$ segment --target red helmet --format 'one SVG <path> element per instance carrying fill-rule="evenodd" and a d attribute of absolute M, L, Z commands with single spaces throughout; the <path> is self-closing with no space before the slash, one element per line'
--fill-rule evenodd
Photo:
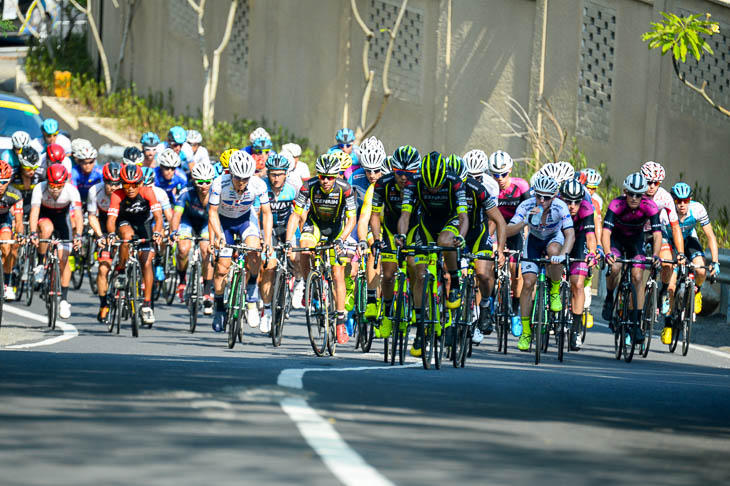
<path fill-rule="evenodd" d="M 121 166 L 118 162 L 112 161 L 104 165 L 103 172 L 103 177 L 105 182 L 120 182 L 120 176 Z"/>
<path fill-rule="evenodd" d="M 61 145 L 55 143 L 47 145 L 47 156 L 48 160 L 52 163 L 59 163 L 63 161 L 65 157 L 65 152 Z"/>
<path fill-rule="evenodd" d="M 46 171 L 47 181 L 51 184 L 59 185 L 66 182 L 68 178 L 68 173 L 66 169 L 62 164 L 58 163 L 54 163 L 49 166 Z"/>
<path fill-rule="evenodd" d="M 121 178 L 124 183 L 131 184 L 135 184 L 141 182 L 143 178 L 143 174 L 142 169 L 140 166 L 133 164 L 125 164 L 121 171 Z"/>
<path fill-rule="evenodd" d="M 8 180 L 12 177 L 13 171 L 9 164 L 5 161 L 0 161 L 0 180 Z"/>

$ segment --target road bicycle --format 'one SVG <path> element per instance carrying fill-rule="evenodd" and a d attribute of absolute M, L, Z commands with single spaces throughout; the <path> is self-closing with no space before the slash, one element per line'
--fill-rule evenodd
<path fill-rule="evenodd" d="M 149 243 L 148 239 L 117 240 L 112 246 L 117 247 L 111 266 L 112 270 L 109 280 L 112 297 L 110 304 L 110 309 L 107 319 L 108 332 L 112 332 L 116 326 L 116 333 L 119 334 L 122 319 L 130 319 L 130 324 L 133 337 L 138 337 L 141 320 L 141 307 L 143 300 L 142 292 L 141 265 L 138 258 L 139 246 Z M 123 244 L 129 244 L 129 255 L 125 267 L 118 272 L 120 253 L 118 247 Z M 146 326 L 151 329 L 152 324 Z"/>
<path fill-rule="evenodd" d="M 225 300 L 226 302 L 226 310 L 224 320 L 224 328 L 227 332 L 227 342 L 229 349 L 233 349 L 237 341 L 242 342 L 244 331 L 244 323 L 247 306 L 246 295 L 246 255 L 250 252 L 261 252 L 261 249 L 239 244 L 227 244 L 223 247 L 233 250 L 232 260 L 232 264 L 229 269 Z"/>
<path fill-rule="evenodd" d="M 497 264 L 497 255 L 494 256 L 495 265 L 497 276 L 494 291 L 495 310 L 492 315 L 492 319 L 494 320 L 498 344 L 498 351 L 506 355 L 508 351 L 508 337 L 510 333 L 513 312 L 512 303 L 512 294 L 511 285 L 512 279 L 511 272 L 510 257 L 514 256 L 518 258 L 521 252 L 509 250 L 504 250 L 505 262 L 500 268 Z"/>
<path fill-rule="evenodd" d="M 644 337 L 643 342 L 639 343 L 639 353 L 643 358 L 647 358 L 652 338 L 653 329 L 658 317 L 659 312 L 658 305 L 658 284 L 656 280 L 659 269 L 653 266 L 650 270 L 649 276 L 646 284 L 643 310 L 641 316 L 641 327 Z"/>
<path fill-rule="evenodd" d="M 189 315 L 189 332 L 194 333 L 196 329 L 198 315 L 204 300 L 203 290 L 202 259 L 199 241 L 208 241 L 208 237 L 201 237 L 197 236 L 191 237 L 184 236 L 179 238 L 192 241 L 192 246 L 189 253 L 188 263 L 186 275 L 186 285 L 183 300 L 187 308 Z"/>
<path fill-rule="evenodd" d="M 271 337 L 273 347 L 280 347 L 283 334 L 284 323 L 290 312 L 292 307 L 292 295 L 295 279 L 290 267 L 288 255 L 290 248 L 288 245 L 278 245 L 274 248 L 277 260 L 276 273 L 273 287 L 272 302 L 271 308 L 272 312 Z"/>
<path fill-rule="evenodd" d="M 155 278 L 155 283 L 158 288 L 157 295 L 163 297 L 167 305 L 172 305 L 177 294 L 178 276 L 175 259 L 176 245 L 166 244 L 162 262 L 163 269 L 165 277 L 163 281 L 158 283 Z M 155 293 L 153 290 L 153 297 Z"/>
<path fill-rule="evenodd" d="M 384 342 L 384 360 L 394 366 L 397 355 L 399 364 L 404 365 L 408 344 L 410 329 L 415 323 L 413 319 L 413 302 L 411 292 L 410 282 L 407 271 L 407 258 L 409 254 L 398 246 L 396 253 L 397 268 L 394 278 L 393 304 L 389 314 L 392 325 L 391 335 Z"/>
<path fill-rule="evenodd" d="M 680 340 L 679 337 L 682 336 L 682 346 L 681 351 L 683 356 L 687 355 L 689 350 L 692 326 L 696 319 L 695 308 L 695 296 L 697 291 L 695 283 L 695 278 L 694 271 L 699 268 L 703 268 L 709 271 L 710 267 L 706 266 L 695 265 L 690 262 L 680 264 L 674 260 L 673 263 L 677 265 L 677 280 L 676 289 L 674 297 L 674 307 L 669 319 L 672 329 L 672 340 L 668 346 L 671 353 L 674 353 Z M 715 276 L 710 278 L 711 283 L 714 283 Z"/>
<path fill-rule="evenodd" d="M 39 243 L 49 243 L 44 257 L 43 270 L 44 279 L 40 291 L 40 296 L 44 300 L 47 314 L 47 324 L 51 329 L 55 329 L 61 298 L 61 279 L 59 250 L 59 246 L 73 242 L 70 240 L 61 240 L 54 238 L 38 239 Z"/>
<path fill-rule="evenodd" d="M 360 348 L 363 353 L 368 353 L 371 348 L 374 336 L 374 328 L 379 327 L 382 320 L 383 311 L 382 306 L 382 302 L 378 302 L 378 315 L 374 318 L 366 318 L 365 314 L 367 305 L 367 267 L 368 253 L 361 253 L 358 248 L 359 257 L 358 264 L 358 270 L 355 281 L 354 292 L 355 303 L 353 310 L 353 316 L 355 321 L 356 331 L 356 340 L 355 349 Z M 374 268 L 377 269 L 379 254 L 379 247 L 375 246 L 372 250 L 374 261 Z"/>
<path fill-rule="evenodd" d="M 71 274 L 71 281 L 73 289 L 78 290 L 82 285 L 85 274 L 88 276 L 90 288 L 93 294 L 96 294 L 98 290 L 96 283 L 96 273 L 98 270 L 98 264 L 96 259 L 97 247 L 96 242 L 97 238 L 89 226 L 88 221 L 88 217 L 85 213 L 84 218 L 84 229 L 82 235 L 82 244 L 79 250 L 73 250 L 71 255 L 74 263 Z"/>
<path fill-rule="evenodd" d="M 637 290 L 631 280 L 631 271 L 634 266 L 644 265 L 648 262 L 644 260 L 622 259 L 617 258 L 614 262 L 623 264 L 619 284 L 617 288 L 617 294 L 614 301 L 612 316 L 609 326 L 614 334 L 615 359 L 620 360 L 622 356 L 626 363 L 630 363 L 634 356 L 636 345 L 636 331 L 639 327 L 632 317 L 632 310 L 637 308 Z M 607 268 L 607 276 L 611 274 L 612 265 Z"/>

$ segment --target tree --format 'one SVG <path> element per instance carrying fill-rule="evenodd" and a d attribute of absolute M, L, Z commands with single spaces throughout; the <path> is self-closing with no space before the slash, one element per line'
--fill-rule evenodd
<path fill-rule="evenodd" d="M 651 22 L 652 29 L 642 35 L 642 40 L 648 43 L 648 49 L 661 49 L 662 56 L 671 50 L 673 67 L 676 75 L 681 82 L 692 90 L 701 95 L 705 101 L 718 111 L 726 116 L 730 117 L 730 110 L 717 104 L 706 91 L 707 80 L 703 80 L 702 85 L 698 87 L 686 79 L 685 73 L 680 70 L 680 62 L 685 64 L 689 52 L 699 61 L 704 54 L 715 55 L 703 35 L 711 36 L 719 32 L 719 23 L 710 20 L 710 14 L 701 15 L 697 14 L 680 17 L 674 14 L 661 12 L 664 19 L 659 22 Z"/>
<path fill-rule="evenodd" d="M 213 126 L 215 111 L 215 102 L 217 90 L 220 67 L 220 59 L 221 55 L 229 43 L 236 12 L 238 5 L 238 0 L 232 0 L 229 8 L 229 12 L 223 37 L 219 45 L 213 52 L 213 56 L 212 65 L 209 61 L 206 48 L 205 35 L 205 30 L 203 26 L 203 20 L 205 12 L 206 0 L 201 0 L 197 3 L 193 0 L 187 1 L 197 14 L 198 18 L 197 25 L 199 44 L 202 58 L 204 73 L 204 84 L 202 114 L 203 124 L 203 130 L 208 130 Z"/>
<path fill-rule="evenodd" d="M 83 2 L 87 5 L 84 7 L 75 0 L 69 0 L 73 6 L 85 15 L 90 28 L 98 50 L 104 76 L 104 81 L 106 94 L 110 94 L 112 91 L 112 83 L 109 65 L 106 54 L 92 11 L 92 2 L 89 1 Z M 119 7 L 117 0 L 112 0 L 115 8 Z"/>
<path fill-rule="evenodd" d="M 369 135 L 381 120 L 392 92 L 388 82 L 388 76 L 395 40 L 409 0 L 403 0 L 399 9 L 394 25 L 392 29 L 381 29 L 381 33 L 387 32 L 390 38 L 387 50 L 382 73 L 383 97 L 381 104 L 375 119 L 371 124 L 367 125 L 367 115 L 376 71 L 370 69 L 368 62 L 368 55 L 375 33 L 365 24 L 360 15 L 355 0 L 351 0 L 351 7 L 356 20 L 365 35 L 365 41 L 362 56 L 362 63 L 365 85 L 361 101 L 361 112 L 359 122 L 355 131 L 356 143 L 358 143 Z"/>
<path fill-rule="evenodd" d="M 121 67 L 125 55 L 126 45 L 134 15 L 136 11 L 138 4 L 136 0 L 128 0 L 126 8 L 122 9 L 124 13 L 123 18 L 123 30 L 118 59 L 115 68 L 115 73 L 112 79 L 113 84 L 112 87 L 113 92 L 118 86 Z"/>

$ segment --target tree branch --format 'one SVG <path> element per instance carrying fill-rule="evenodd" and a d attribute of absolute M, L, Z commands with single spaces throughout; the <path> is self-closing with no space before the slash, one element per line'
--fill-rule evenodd
<path fill-rule="evenodd" d="M 675 73 L 680 81 L 692 90 L 701 95 L 708 104 L 722 114 L 726 116 L 730 117 L 730 110 L 716 103 L 709 95 L 706 91 L 707 81 L 703 81 L 702 87 L 698 87 L 692 83 L 686 80 L 685 74 L 680 71 L 678 61 L 672 56 L 672 60 Z"/>
<path fill-rule="evenodd" d="M 232 29 L 238 5 L 238 0 L 233 0 L 230 6 L 224 34 L 220 44 L 213 52 L 213 60 L 211 72 L 210 86 L 208 87 L 209 95 L 207 111 L 207 116 L 204 117 L 204 130 L 209 129 L 213 125 L 215 110 L 215 102 L 217 91 L 221 55 L 229 43 L 231 37 Z"/>
<path fill-rule="evenodd" d="M 374 36 L 373 31 L 369 29 L 360 16 L 359 11 L 356 4 L 356 0 L 351 0 L 351 7 L 354 14 L 357 22 L 363 31 L 364 35 L 365 35 L 367 40 L 368 40 Z"/>
<path fill-rule="evenodd" d="M 390 39 L 383 68 L 383 88 L 386 99 L 391 95 L 391 91 L 388 85 L 388 77 L 390 64 L 395 41 L 399 27 L 405 12 L 409 0 L 403 0 L 393 28 L 389 32 Z"/>
<path fill-rule="evenodd" d="M 78 4 L 76 0 L 70 0 L 71 4 L 81 12 L 86 15 L 90 28 L 98 49 L 103 71 L 104 72 L 105 88 L 106 94 L 110 94 L 112 86 L 111 77 L 108 61 L 102 41 L 100 37 L 96 23 L 91 10 L 91 3 L 88 3 L 86 8 L 82 8 L 80 4 Z"/>

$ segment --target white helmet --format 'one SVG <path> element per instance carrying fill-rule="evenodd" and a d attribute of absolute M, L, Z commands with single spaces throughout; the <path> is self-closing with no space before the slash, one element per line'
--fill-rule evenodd
<path fill-rule="evenodd" d="M 536 194 L 547 195 L 553 196 L 558 192 L 559 186 L 558 182 L 553 178 L 547 175 L 538 172 L 533 178 L 533 182 L 532 186 Z"/>
<path fill-rule="evenodd" d="M 365 169 L 382 169 L 383 163 L 386 157 L 386 153 L 382 142 L 373 136 L 363 141 L 360 145 L 360 158 L 359 156 L 360 165 Z"/>
<path fill-rule="evenodd" d="M 13 148 L 19 149 L 24 147 L 29 144 L 30 144 L 31 140 L 29 134 L 24 131 L 17 131 L 12 134 L 11 139 Z"/>
<path fill-rule="evenodd" d="M 191 144 L 201 144 L 202 142 L 202 136 L 199 131 L 195 130 L 188 130 L 187 133 L 187 137 L 186 141 Z"/>
<path fill-rule="evenodd" d="M 251 133 L 249 137 L 250 143 L 253 143 L 256 139 L 260 138 L 264 138 L 271 139 L 271 138 L 268 132 L 262 127 L 258 127 L 252 132 Z"/>
<path fill-rule="evenodd" d="M 648 161 L 642 165 L 641 170 L 642 175 L 649 181 L 656 182 L 656 181 L 661 182 L 665 179 L 666 175 L 665 169 L 659 163 L 652 161 Z"/>
<path fill-rule="evenodd" d="M 180 157 L 174 150 L 170 148 L 166 148 L 163 152 L 159 154 L 158 158 L 158 162 L 161 167 L 167 167 L 176 168 L 180 167 L 181 163 Z"/>
<path fill-rule="evenodd" d="M 480 175 L 485 173 L 489 167 L 489 161 L 485 152 L 478 149 L 474 149 L 464 154 L 463 159 L 466 165 L 467 170 L 470 175 Z"/>
<path fill-rule="evenodd" d="M 510 155 L 506 152 L 499 150 L 494 152 L 489 156 L 488 167 L 490 173 L 495 174 L 501 174 L 505 173 L 509 171 L 513 168 L 513 161 Z"/>
<path fill-rule="evenodd" d="M 295 143 L 287 143 L 282 146 L 282 151 L 284 150 L 288 150 L 294 158 L 295 157 L 300 157 L 302 152 L 301 146 Z M 293 164 L 293 160 L 289 162 Z"/>
<path fill-rule="evenodd" d="M 213 166 L 207 161 L 200 161 L 193 166 L 191 170 L 191 175 L 194 180 L 212 180 L 215 176 L 215 170 Z"/>
<path fill-rule="evenodd" d="M 92 145 L 90 141 L 86 139 L 80 138 L 76 138 L 71 141 L 71 151 L 72 155 L 76 158 L 81 158 L 78 154 L 80 153 L 81 149 L 85 148 L 92 147 Z"/>
<path fill-rule="evenodd" d="M 279 153 L 280 156 L 286 158 L 288 161 L 290 170 L 294 167 L 295 163 L 294 156 L 291 151 L 287 149 L 285 145 Z"/>
<path fill-rule="evenodd" d="M 85 145 L 81 147 L 75 152 L 74 151 L 74 156 L 76 159 L 83 160 L 96 159 L 98 154 L 95 148 L 89 144 L 90 145 Z"/>
<path fill-rule="evenodd" d="M 540 168 L 538 172 L 554 179 L 559 184 L 566 180 L 574 178 L 574 169 L 570 163 L 561 161 L 554 163 L 547 163 Z"/>
<path fill-rule="evenodd" d="M 229 171 L 233 176 L 244 179 L 249 178 L 255 173 L 256 163 L 252 156 L 245 151 L 239 150 L 232 154 L 229 160 Z"/>
<path fill-rule="evenodd" d="M 628 175 L 625 180 L 623 186 L 626 190 L 632 193 L 641 194 L 645 194 L 648 189 L 648 184 L 647 180 L 641 172 L 636 172 Z"/>

